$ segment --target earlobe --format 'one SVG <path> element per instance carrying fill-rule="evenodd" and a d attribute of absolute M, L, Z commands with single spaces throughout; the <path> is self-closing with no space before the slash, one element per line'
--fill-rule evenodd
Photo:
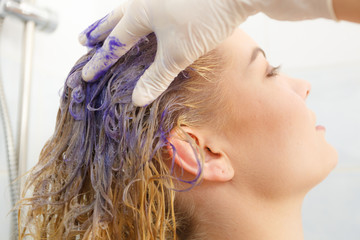
<path fill-rule="evenodd" d="M 210 180 L 213 181 L 218 181 L 222 182 L 229 181 L 233 178 L 234 174 L 234 170 L 231 164 L 230 160 L 225 153 L 220 151 L 216 152 L 214 152 L 209 148 L 207 148 L 205 153 L 204 174 L 204 179 Z"/>
<path fill-rule="evenodd" d="M 204 160 L 202 168 L 203 180 L 223 182 L 231 180 L 234 175 L 234 170 L 228 157 L 219 146 L 222 145 L 207 132 L 187 127 L 182 127 L 184 134 L 179 135 L 178 131 L 172 130 L 168 139 L 177 153 L 173 156 L 174 152 L 170 146 L 168 148 L 170 155 L 174 158 L 175 162 L 180 168 L 194 176 L 199 175 L 199 167 L 201 164 L 201 156 L 200 151 L 203 151 Z M 186 135 L 190 138 L 192 139 L 187 139 Z M 197 143 L 198 147 L 195 147 Z"/>

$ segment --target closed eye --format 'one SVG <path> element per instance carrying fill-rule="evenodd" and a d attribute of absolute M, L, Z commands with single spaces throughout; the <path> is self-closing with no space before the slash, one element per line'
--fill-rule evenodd
<path fill-rule="evenodd" d="M 281 67 L 281 65 L 280 65 L 276 67 L 269 66 L 266 77 L 274 77 L 278 75 L 280 71 Z"/>

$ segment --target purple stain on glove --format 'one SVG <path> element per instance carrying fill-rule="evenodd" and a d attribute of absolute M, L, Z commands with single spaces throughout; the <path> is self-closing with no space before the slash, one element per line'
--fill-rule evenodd
<path fill-rule="evenodd" d="M 126 46 L 126 44 L 121 43 L 118 38 L 114 37 L 115 36 L 111 36 L 109 37 L 108 38 L 108 51 L 104 50 L 104 48 L 102 47 L 97 49 L 94 61 L 98 63 L 101 62 L 103 67 L 100 71 L 99 71 L 95 69 L 96 73 L 92 80 L 93 81 L 94 81 L 104 76 L 105 74 L 113 64 L 117 61 L 119 57 L 118 56 L 114 51 L 115 51 L 119 48 Z M 98 65 L 93 67 L 98 68 Z"/>
<path fill-rule="evenodd" d="M 87 82 L 93 82 L 101 78 L 106 74 L 109 69 L 116 61 L 118 57 L 113 53 L 111 52 L 104 51 L 104 49 L 102 48 L 96 48 L 96 53 L 93 57 L 93 62 L 97 63 L 96 64 L 92 64 L 88 69 L 83 69 L 83 70 L 86 75 L 90 71 L 95 72 L 95 74 L 92 79 Z"/>
<path fill-rule="evenodd" d="M 107 20 L 109 15 L 106 15 L 106 16 L 99 20 L 98 20 L 89 26 L 82 34 L 86 35 L 87 40 L 85 45 L 89 47 L 93 47 L 97 44 L 93 41 L 99 36 L 93 36 L 91 35 L 94 30 L 96 29 L 103 23 Z"/>
<path fill-rule="evenodd" d="M 117 38 L 114 36 L 110 36 L 109 38 L 108 36 L 109 46 L 109 51 L 113 51 L 119 48 L 119 47 L 123 47 L 127 45 L 122 43 L 121 43 L 118 38 Z"/>
<path fill-rule="evenodd" d="M 94 81 L 101 78 L 105 75 L 108 70 L 109 67 L 106 67 L 106 68 L 96 73 L 93 78 L 92 81 Z"/>

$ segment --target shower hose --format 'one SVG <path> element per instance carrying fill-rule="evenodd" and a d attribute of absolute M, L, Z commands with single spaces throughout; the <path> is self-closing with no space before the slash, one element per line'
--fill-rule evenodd
<path fill-rule="evenodd" d="M 10 189 L 10 194 L 12 206 L 18 201 L 19 195 L 19 184 L 15 181 L 18 176 L 18 169 L 17 162 L 16 149 L 14 143 L 14 139 L 12 131 L 10 118 L 7 106 L 3 84 L 2 77 L 1 66 L 0 62 L 0 113 L 3 124 L 4 132 L 5 135 L 6 151 L 8 162 L 8 173 Z M 17 239 L 17 220 L 18 216 L 16 211 L 11 211 L 11 231 L 12 239 Z M 4 19 L 0 18 L 0 57 L 1 55 L 1 43 L 3 20 Z"/>

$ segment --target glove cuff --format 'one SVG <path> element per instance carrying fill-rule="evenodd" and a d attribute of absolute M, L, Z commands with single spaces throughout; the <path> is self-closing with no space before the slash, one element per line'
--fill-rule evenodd
<path fill-rule="evenodd" d="M 327 0 L 327 5 L 329 12 L 329 16 L 330 14 L 329 18 L 337 22 L 339 22 L 339 20 L 336 15 L 335 12 L 333 4 L 333 0 Z"/>

